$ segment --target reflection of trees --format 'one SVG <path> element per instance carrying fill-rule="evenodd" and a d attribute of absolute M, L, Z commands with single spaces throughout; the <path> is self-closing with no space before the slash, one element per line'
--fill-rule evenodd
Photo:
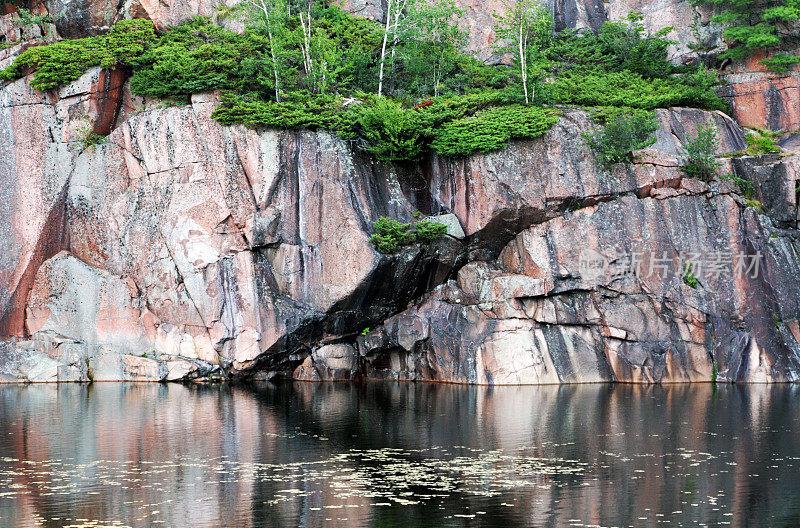
<path fill-rule="evenodd" d="M 285 386 L 261 385 L 244 388 L 141 384 L 125 385 L 0 387 L 0 456 L 40 462 L 63 459 L 73 465 L 112 460 L 83 470 L 81 479 L 95 480 L 101 495 L 45 495 L 39 474 L 21 472 L 15 479 L 28 493 L 11 503 L 0 499 L 0 516 L 14 525 L 32 524 L 33 516 L 131 521 L 141 516 L 142 505 L 158 511 L 167 526 L 223 524 L 227 526 L 318 525 L 344 499 L 312 463 L 355 450 L 401 448 L 409 463 L 432 466 L 431 459 L 468 456 L 472 449 L 546 458 L 562 458 L 588 463 L 586 475 L 547 474 L 536 478 L 537 486 L 504 491 L 501 497 L 488 498 L 464 489 L 413 506 L 370 507 L 369 482 L 349 484 L 347 520 L 332 525 L 362 525 L 369 518 L 377 525 L 444 525 L 452 512 L 487 511 L 475 524 L 564 526 L 569 518 L 597 524 L 631 523 L 642 513 L 685 511 L 683 520 L 731 521 L 736 525 L 796 525 L 800 499 L 792 488 L 800 454 L 796 441 L 800 424 L 795 404 L 799 388 L 791 386 L 653 386 L 467 387 L 441 384 L 373 383 L 364 385 L 299 383 Z M 381 474 L 374 460 L 349 457 L 339 470 L 364 475 Z M 103 485 L 111 470 L 122 473 L 124 486 Z M 289 487 L 304 492 L 276 503 L 274 498 Z M 412 489 L 417 495 L 428 492 L 422 484 Z M 707 497 L 719 497 L 716 512 Z M 63 474 L 47 476 L 53 486 Z M 493 463 L 515 467 L 506 458 Z M 499 506 L 503 501 L 515 504 L 514 508 Z"/>

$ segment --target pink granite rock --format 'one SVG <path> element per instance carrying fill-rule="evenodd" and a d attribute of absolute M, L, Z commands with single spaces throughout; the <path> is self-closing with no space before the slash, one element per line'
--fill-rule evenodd
<path fill-rule="evenodd" d="M 569 110 L 543 138 L 512 143 L 504 150 L 457 160 L 435 156 L 419 166 L 394 166 L 373 161 L 330 133 L 260 130 L 221 126 L 211 118 L 218 94 L 196 94 L 187 106 L 165 108 L 135 99 L 115 75 L 93 70 L 74 83 L 50 94 L 36 93 L 22 80 L 0 88 L 0 235 L 0 314 L 3 320 L 0 374 L 28 381 L 181 380 L 212 374 L 232 377 L 290 375 L 309 381 L 365 377 L 497 384 L 620 381 L 639 382 L 709 381 L 715 364 L 721 380 L 794 381 L 800 375 L 797 321 L 800 313 L 796 236 L 798 163 L 791 156 L 734 159 L 726 166 L 753 181 L 764 215 L 748 207 L 729 182 L 702 182 L 683 175 L 684 142 L 709 120 L 719 128 L 719 156 L 744 148 L 743 130 L 725 114 L 681 108 L 658 111 L 657 141 L 629 163 L 602 170 L 580 136 L 594 125 L 585 111 Z M 409 221 L 417 208 L 430 216 L 445 214 L 458 237 L 446 236 L 428 246 L 414 245 L 395 255 L 379 255 L 369 242 L 373 221 L 383 216 Z M 753 277 L 728 273 L 691 285 L 683 279 L 679 256 L 717 252 L 763 256 L 761 275 Z M 616 275 L 610 270 L 631 253 L 644 254 L 641 266 L 650 266 L 654 256 L 671 258 L 670 276 Z M 85 122 L 108 137 L 104 143 L 84 149 L 78 134 Z"/>

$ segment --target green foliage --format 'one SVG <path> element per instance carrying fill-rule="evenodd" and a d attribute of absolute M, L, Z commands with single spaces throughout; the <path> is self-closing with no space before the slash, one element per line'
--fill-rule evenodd
<path fill-rule="evenodd" d="M 620 115 L 607 122 L 605 126 L 595 130 L 591 133 L 584 133 L 583 137 L 601 164 L 607 168 L 614 164 L 627 160 L 632 151 L 647 147 L 657 141 L 654 134 L 658 127 L 654 113 L 638 111 Z"/>
<path fill-rule="evenodd" d="M 725 110 L 726 105 L 710 88 L 715 83 L 710 73 L 701 70 L 695 73 L 673 77 L 649 79 L 627 70 L 611 72 L 595 69 L 573 69 L 560 74 L 553 82 L 543 86 L 542 99 L 546 102 L 587 106 L 612 106 L 651 109 L 675 106 L 683 106 Z"/>
<path fill-rule="evenodd" d="M 685 164 L 680 168 L 687 176 L 700 179 L 707 182 L 713 180 L 719 165 L 716 158 L 717 136 L 717 130 L 715 125 L 711 121 L 699 126 L 695 138 L 687 139 L 685 147 L 688 158 Z"/>
<path fill-rule="evenodd" d="M 554 45 L 547 51 L 551 60 L 559 62 L 561 68 L 578 66 L 587 67 L 599 67 L 608 71 L 628 71 L 648 79 L 664 78 L 675 72 L 675 68 L 668 59 L 668 51 L 672 42 L 664 37 L 673 29 L 669 26 L 652 35 L 646 33 L 642 20 L 642 13 L 634 12 L 627 16 L 626 22 L 606 22 L 597 33 L 589 31 L 566 30 L 556 35 Z"/>
<path fill-rule="evenodd" d="M 741 59 L 755 50 L 779 46 L 789 34 L 785 30 L 786 26 L 800 19 L 800 4 L 795 0 L 758 1 L 748 0 L 694 0 L 695 5 L 704 4 L 715 6 L 719 11 L 711 21 L 726 25 L 724 36 L 729 42 L 729 49 L 721 56 L 733 59 Z M 792 65 L 797 63 L 800 59 L 783 53 L 779 53 L 761 62 L 776 71 L 784 71 Z"/>
<path fill-rule="evenodd" d="M 369 239 L 379 252 L 387 254 L 395 253 L 401 248 L 412 244 L 418 241 L 424 243 L 430 243 L 446 233 L 446 226 L 441 223 L 424 220 L 413 223 L 402 223 L 387 217 L 382 217 L 372 224 L 376 232 Z"/>
<path fill-rule="evenodd" d="M 36 14 L 29 10 L 24 8 L 19 8 L 17 12 L 19 19 L 19 23 L 21 27 L 36 26 L 53 22 L 52 16 L 48 14 Z"/>
<path fill-rule="evenodd" d="M 90 133 L 81 139 L 81 143 L 84 150 L 96 145 L 104 143 L 106 141 L 106 137 L 95 133 Z"/>
<path fill-rule="evenodd" d="M 763 203 L 756 197 L 756 189 L 752 181 L 738 176 L 734 174 L 724 174 L 722 177 L 723 180 L 731 181 L 739 190 L 745 200 L 746 206 L 754 209 L 762 213 L 764 209 Z"/>
<path fill-rule="evenodd" d="M 172 29 L 135 61 L 137 68 L 131 81 L 131 89 L 138 95 L 175 99 L 186 98 L 194 93 L 219 89 L 240 89 L 246 92 L 261 80 L 251 61 L 257 50 L 262 50 L 266 40 L 254 35 L 240 35 L 216 26 L 206 19 L 198 18 Z M 243 73 L 249 74 L 252 80 L 248 82 L 241 78 Z"/>
<path fill-rule="evenodd" d="M 760 200 L 752 198 L 745 198 L 746 206 L 754 209 L 759 212 L 763 212 L 764 210 L 764 206 L 762 202 Z"/>
<path fill-rule="evenodd" d="M 697 277 L 693 270 L 693 266 L 688 263 L 684 263 L 683 268 L 683 272 L 682 279 L 683 283 L 692 288 L 697 289 L 699 282 Z"/>
<path fill-rule="evenodd" d="M 677 68 L 670 63 L 667 53 L 672 42 L 664 37 L 672 28 L 666 28 L 652 35 L 646 34 L 640 13 L 632 13 L 625 22 L 606 22 L 599 32 L 567 30 L 556 35 L 553 45 L 547 51 L 554 75 L 552 82 L 542 85 L 539 90 L 539 100 L 546 103 L 573 104 L 585 106 L 612 106 L 651 109 L 675 106 L 685 106 L 725 110 L 727 105 L 715 94 L 716 76 L 705 69 Z"/>
<path fill-rule="evenodd" d="M 104 143 L 106 141 L 106 137 L 95 133 L 92 121 L 87 121 L 83 126 L 78 129 L 80 136 L 79 140 L 83 151 L 93 146 Z"/>
<path fill-rule="evenodd" d="M 748 147 L 746 150 L 746 154 L 753 156 L 780 152 L 780 148 L 776 142 L 777 134 L 763 130 L 754 130 L 746 136 Z"/>
<path fill-rule="evenodd" d="M 395 161 L 416 160 L 420 158 L 425 150 L 425 139 L 419 112 L 405 109 L 397 102 L 382 97 L 375 99 L 371 105 L 362 105 L 356 112 L 354 119 L 353 131 L 361 138 L 365 149 L 385 161 Z"/>
<path fill-rule="evenodd" d="M 77 79 L 90 67 L 97 66 L 108 68 L 130 65 L 155 41 L 155 31 L 152 22 L 141 19 L 120 21 L 106 35 L 81 39 L 61 41 L 50 45 L 33 47 L 26 50 L 12 64 L 2 72 L 2 77 L 9 80 L 19 78 L 30 70 L 35 71 L 31 87 L 40 90 L 49 90 Z"/>
<path fill-rule="evenodd" d="M 449 98 L 439 98 L 429 101 L 417 106 L 421 116 L 421 120 L 425 128 L 433 130 L 450 121 L 474 115 L 479 111 L 488 109 L 493 107 L 522 104 L 524 100 L 521 95 L 505 90 L 493 90 Z"/>
<path fill-rule="evenodd" d="M 251 99 L 229 92 L 222 95 L 222 103 L 211 116 L 225 125 L 242 124 L 254 128 L 303 129 L 324 129 L 336 131 L 342 127 L 343 115 L 344 110 L 341 99 L 331 96 L 311 96 L 307 94 L 297 94 L 292 98 L 280 103 L 258 99 Z"/>
<path fill-rule="evenodd" d="M 438 222 L 433 222 L 429 220 L 423 220 L 415 223 L 415 227 L 417 240 L 418 240 L 424 243 L 430 243 L 447 233 L 447 226 Z"/>
<path fill-rule="evenodd" d="M 387 161 L 417 160 L 431 152 L 454 157 L 503 148 L 509 140 L 538 137 L 556 122 L 559 114 L 542 106 L 556 104 L 649 110 L 674 105 L 724 109 L 724 103 L 714 94 L 715 76 L 704 70 L 676 69 L 667 60 L 666 30 L 647 36 L 638 14 L 622 23 L 606 23 L 599 32 L 553 34 L 550 13 L 532 0 L 508 1 L 498 23 L 510 38 L 516 27 L 516 45 L 524 44 L 512 68 L 488 66 L 460 51 L 465 35 L 454 22 L 459 10 L 451 0 L 409 2 L 398 19 L 399 28 L 389 50 L 400 59 L 389 63 L 393 82 L 387 85 L 388 98 L 364 95 L 376 91 L 383 31 L 379 24 L 352 16 L 332 4 L 318 3 L 303 6 L 303 21 L 296 4 L 285 0 L 243 0 L 237 7 L 225 9 L 225 16 L 236 15 L 248 25 L 242 33 L 232 32 L 200 17 L 158 34 L 148 20 L 121 21 L 104 35 L 29 48 L 1 76 L 11 80 L 34 71 L 33 87 L 46 90 L 76 79 L 90 66 L 130 69 L 133 93 L 185 105 L 193 93 L 220 90 L 224 97 L 214 116 L 222 124 L 281 129 L 322 129 L 337 133 L 357 147 Z M 611 132 L 619 128 L 614 118 Z"/>
<path fill-rule="evenodd" d="M 800 56 L 796 56 L 781 52 L 772 55 L 768 58 L 761 61 L 761 63 L 765 65 L 770 69 L 776 72 L 783 73 L 789 70 L 793 66 L 800 63 Z"/>
<path fill-rule="evenodd" d="M 510 139 L 534 138 L 546 132 L 558 119 L 559 111 L 537 107 L 523 107 L 506 93 L 497 91 L 445 99 L 438 99 L 425 106 L 406 108 L 400 102 L 382 97 L 366 97 L 362 103 L 345 107 L 340 99 L 329 96 L 311 96 L 307 94 L 280 103 L 247 98 L 231 93 L 224 94 L 221 105 L 212 116 L 225 125 L 240 123 L 253 127 L 292 129 L 327 129 L 355 142 L 356 146 L 385 161 L 416 161 L 431 150 L 447 156 L 460 156 L 503 148 Z"/>
<path fill-rule="evenodd" d="M 472 116 L 459 119 L 446 123 L 437 131 L 431 145 L 435 152 L 448 156 L 462 156 L 477 152 L 487 152 L 505 147 L 510 139 L 526 139 L 538 137 L 551 128 L 558 119 L 560 112 L 539 107 L 528 107 L 520 105 L 510 105 L 482 111 Z"/>
<path fill-rule="evenodd" d="M 751 181 L 736 175 L 727 173 L 729 174 L 723 174 L 721 178 L 724 180 L 732 182 L 738 189 L 746 200 L 755 200 L 755 187 Z"/>
<path fill-rule="evenodd" d="M 401 53 L 411 90 L 419 96 L 433 95 L 437 97 L 444 87 L 443 79 L 456 71 L 462 48 L 467 44 L 467 33 L 456 23 L 465 13 L 458 8 L 453 0 L 421 0 L 413 3 L 408 11 L 406 38 L 407 42 Z"/>
<path fill-rule="evenodd" d="M 376 232 L 370 238 L 371 243 L 376 247 L 379 252 L 388 254 L 393 253 L 402 247 L 412 244 L 417 240 L 414 232 L 412 232 L 412 223 L 402 223 L 387 217 L 382 217 L 372 225 Z"/>
<path fill-rule="evenodd" d="M 546 52 L 553 38 L 553 19 L 549 9 L 535 0 L 501 0 L 503 8 L 503 13 L 494 15 L 496 21 L 495 30 L 499 43 L 505 44 L 497 47 L 497 51 L 512 54 L 514 67 L 518 70 L 523 89 L 526 105 L 534 98 L 535 94 L 532 86 L 529 91 L 529 78 L 534 80 L 544 73 L 549 64 Z"/>

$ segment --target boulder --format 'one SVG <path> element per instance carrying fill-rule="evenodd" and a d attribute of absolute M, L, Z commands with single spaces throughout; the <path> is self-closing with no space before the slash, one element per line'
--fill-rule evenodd
<path fill-rule="evenodd" d="M 301 365 L 296 368 L 293 374 L 293 379 L 300 381 L 346 381 L 354 379 L 358 371 L 358 353 L 353 346 L 346 344 L 331 344 L 321 346 L 312 352 Z"/>

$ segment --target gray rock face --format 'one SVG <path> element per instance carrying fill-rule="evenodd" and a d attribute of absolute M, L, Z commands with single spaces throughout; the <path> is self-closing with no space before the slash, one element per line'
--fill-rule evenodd
<path fill-rule="evenodd" d="M 493 265 L 475 262 L 462 267 L 457 281 L 439 287 L 418 305 L 388 320 L 381 330 L 387 337 L 380 347 L 360 346 L 368 360 L 365 375 L 378 378 L 419 379 L 473 383 L 557 383 L 607 381 L 649 382 L 708 381 L 716 368 L 717 379 L 737 381 L 796 381 L 800 368 L 800 350 L 797 343 L 797 262 L 794 236 L 772 238 L 775 230 L 770 221 L 748 209 L 742 210 L 734 196 L 711 189 L 698 195 L 692 192 L 670 196 L 640 198 L 630 195 L 579 210 L 529 228 L 507 245 Z M 687 261 L 697 254 L 697 286 L 687 285 L 680 262 L 683 255 Z M 737 270 L 739 254 L 748 263 L 759 262 L 760 273 Z M 629 269 L 631 258 L 641 257 L 638 271 Z"/>

